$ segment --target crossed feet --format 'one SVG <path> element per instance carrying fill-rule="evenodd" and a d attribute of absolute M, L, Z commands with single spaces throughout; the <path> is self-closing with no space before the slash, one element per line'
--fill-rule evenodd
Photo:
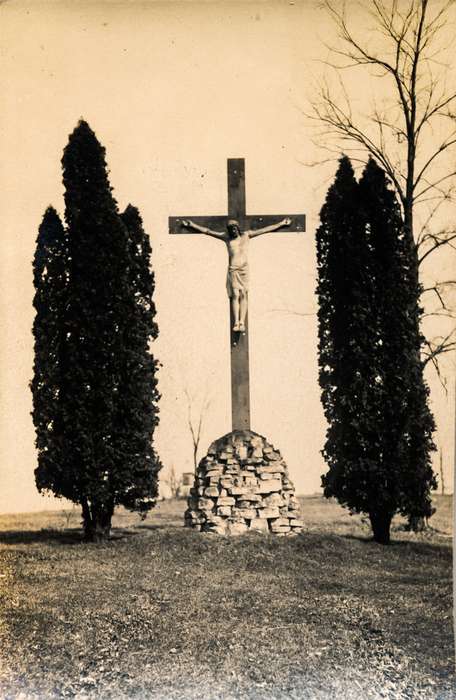
<path fill-rule="evenodd" d="M 233 331 L 238 332 L 245 333 L 245 324 L 242 322 L 238 322 L 240 323 L 235 323 L 233 327 Z"/>

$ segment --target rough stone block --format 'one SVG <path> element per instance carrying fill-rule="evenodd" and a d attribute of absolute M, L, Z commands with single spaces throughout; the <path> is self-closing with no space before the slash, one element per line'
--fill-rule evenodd
<path fill-rule="evenodd" d="M 206 477 L 208 478 L 215 477 L 219 477 L 223 475 L 223 469 L 219 467 L 215 468 L 207 469 L 206 473 Z"/>
<path fill-rule="evenodd" d="M 247 524 L 245 523 L 233 521 L 228 520 L 227 525 L 227 534 L 232 535 L 238 535 L 243 534 L 247 532 L 248 528 Z"/>
<path fill-rule="evenodd" d="M 290 524 L 293 529 L 298 528 L 296 529 L 301 529 L 304 527 L 304 523 L 302 520 L 296 519 L 291 519 L 290 522 Z M 290 518 L 292 517 L 291 515 Z"/>
<path fill-rule="evenodd" d="M 283 496 L 279 493 L 273 493 L 263 498 L 263 503 L 268 506 L 280 507 L 286 504 L 285 503 Z"/>
<path fill-rule="evenodd" d="M 266 474 L 276 473 L 281 474 L 285 473 L 286 469 L 286 468 L 283 464 L 279 463 L 275 464 L 271 464 L 267 466 L 262 466 L 257 468 L 257 473 Z"/>
<path fill-rule="evenodd" d="M 233 515 L 242 517 L 242 518 L 250 520 L 254 519 L 257 517 L 257 513 L 256 509 L 252 508 L 233 508 L 232 513 Z"/>
<path fill-rule="evenodd" d="M 200 511 L 186 511 L 185 518 L 186 522 L 189 521 L 190 525 L 193 526 L 197 524 L 203 524 L 206 520 L 206 516 L 204 512 Z"/>
<path fill-rule="evenodd" d="M 243 445 L 239 445 L 236 451 L 236 455 L 239 460 L 246 460 L 248 455 L 248 453 L 247 446 Z"/>
<path fill-rule="evenodd" d="M 230 506 L 218 506 L 216 511 L 217 515 L 224 517 L 229 517 L 232 513 L 232 507 Z"/>
<path fill-rule="evenodd" d="M 279 519 L 280 515 L 279 508 L 275 507 L 266 507 L 268 508 L 263 508 L 261 511 L 261 517 L 266 519 L 275 518 Z M 288 520 L 287 523 L 288 525 Z"/>
<path fill-rule="evenodd" d="M 207 487 L 204 491 L 204 496 L 211 497 L 218 497 L 219 495 L 219 489 L 215 486 L 209 486 L 211 487 Z"/>
<path fill-rule="evenodd" d="M 233 497 L 227 496 L 229 497 L 219 497 L 217 500 L 217 506 L 230 506 L 235 505 L 236 501 Z"/>
<path fill-rule="evenodd" d="M 262 499 L 261 495 L 260 495 L 256 493 L 247 493 L 243 495 L 242 494 L 242 498 L 238 499 L 237 504 L 240 507 L 244 507 L 243 505 L 244 503 L 248 504 L 247 508 L 250 504 L 254 503 L 256 504 L 261 503 L 263 499 Z"/>
<path fill-rule="evenodd" d="M 268 473 L 260 473 L 259 475 L 258 473 L 258 478 L 263 481 L 268 480 L 280 479 L 281 481 L 281 476 L 280 474 L 272 473 L 274 474 Z"/>
<path fill-rule="evenodd" d="M 251 521 L 249 529 L 253 531 L 265 532 L 269 532 L 269 528 L 268 521 L 264 518 L 256 518 Z"/>
<path fill-rule="evenodd" d="M 263 494 L 275 492 L 280 492 L 282 487 L 282 483 L 280 479 L 276 480 L 262 480 L 256 488 L 256 493 Z"/>
<path fill-rule="evenodd" d="M 248 478 L 252 478 L 252 476 L 251 472 L 246 470 L 247 469 L 242 469 L 239 471 L 238 478 L 240 480 Z"/>
<path fill-rule="evenodd" d="M 291 528 L 288 526 L 279 526 L 275 527 L 271 527 L 271 532 L 274 534 L 287 534 L 291 532 Z"/>
<path fill-rule="evenodd" d="M 224 523 L 225 522 L 224 518 L 223 518 L 219 516 L 214 513 L 209 513 L 207 514 L 206 515 L 206 522 L 211 525 L 220 525 Z"/>
<path fill-rule="evenodd" d="M 245 495 L 249 494 L 250 490 L 248 487 L 233 486 L 228 489 L 228 493 L 233 496 L 236 496 Z"/>
<path fill-rule="evenodd" d="M 212 510 L 214 506 L 214 503 L 212 499 L 204 498 L 200 498 L 197 505 L 198 509 L 203 510 Z"/>
<path fill-rule="evenodd" d="M 232 486 L 234 482 L 232 477 L 233 476 L 229 475 L 227 476 L 222 476 L 224 477 L 220 479 L 220 484 L 222 488 L 228 488 Z"/>

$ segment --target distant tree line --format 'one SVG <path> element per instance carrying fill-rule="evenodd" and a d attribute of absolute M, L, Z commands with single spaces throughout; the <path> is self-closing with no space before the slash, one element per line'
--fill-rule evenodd
<path fill-rule="evenodd" d="M 420 350 L 424 341 L 420 331 L 421 308 L 419 304 L 421 289 L 416 273 L 416 251 L 394 194 L 382 169 L 370 158 L 358 183 L 348 157 L 341 157 L 334 182 L 327 194 L 317 234 L 319 321 L 319 378 L 324 409 L 329 426 L 323 453 L 330 469 L 322 478 L 325 496 L 335 497 L 353 512 L 363 512 L 369 515 L 375 541 L 389 543 L 391 521 L 396 512 L 406 516 L 412 525 L 433 513 L 430 492 L 437 487 L 430 456 L 435 447 L 433 441 L 434 421 L 428 406 L 428 389 L 423 377 L 423 363 Z"/>
<path fill-rule="evenodd" d="M 105 151 L 86 122 L 81 121 L 70 136 L 62 159 L 65 194 L 65 227 L 53 206 L 46 210 L 39 231 L 33 265 L 36 314 L 33 329 L 35 344 L 34 376 L 31 383 L 38 463 L 35 473 L 38 490 L 51 492 L 81 505 L 85 535 L 88 540 L 102 540 L 109 535 L 114 508 L 118 505 L 144 513 L 153 507 L 158 491 L 158 475 L 161 465 L 153 446 L 153 434 L 158 421 L 157 361 L 151 350 L 151 343 L 158 335 L 153 298 L 154 276 L 150 269 L 151 248 L 138 210 L 130 205 L 120 213 L 108 179 Z"/>

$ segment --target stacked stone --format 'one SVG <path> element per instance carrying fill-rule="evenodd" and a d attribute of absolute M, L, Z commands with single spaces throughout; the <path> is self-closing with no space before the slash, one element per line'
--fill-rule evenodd
<path fill-rule="evenodd" d="M 303 524 L 299 517 L 299 502 L 294 493 L 294 487 L 288 476 L 287 467 L 279 452 L 261 436 L 251 431 L 233 431 L 213 443 L 199 464 L 194 485 L 190 492 L 185 519 L 185 525 L 201 531 L 227 535 L 242 534 L 249 531 L 268 532 L 279 535 L 295 535 L 302 531 Z"/>

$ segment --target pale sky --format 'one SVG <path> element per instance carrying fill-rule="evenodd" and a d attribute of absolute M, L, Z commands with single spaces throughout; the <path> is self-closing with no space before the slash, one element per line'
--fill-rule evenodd
<path fill-rule="evenodd" d="M 212 441 L 231 430 L 228 301 L 225 290 L 226 252 L 223 243 L 201 236 L 168 236 L 167 216 L 225 214 L 227 209 L 226 160 L 230 157 L 246 158 L 247 212 L 263 214 L 307 213 L 308 231 L 304 234 L 273 234 L 253 241 L 250 250 L 251 283 L 249 296 L 252 429 L 264 435 L 284 455 L 298 493 L 316 493 L 325 466 L 321 456 L 325 431 L 317 377 L 317 352 L 315 234 L 319 212 L 337 163 L 314 169 L 304 163 L 317 157 L 310 126 L 304 119 L 310 83 L 320 69 L 318 61 L 327 55 L 322 43 L 331 34 L 324 13 L 312 2 L 81 2 L 26 2 L 12 0 L 1 3 L 0 138 L 1 233 L 1 410 L 0 513 L 62 507 L 59 502 L 39 496 L 34 485 L 35 454 L 29 383 L 32 375 L 33 352 L 32 261 L 39 222 L 50 203 L 64 216 L 60 160 L 69 135 L 81 117 L 87 120 L 106 149 L 111 182 L 121 210 L 130 202 L 139 208 L 152 243 L 160 337 L 153 348 L 160 363 L 161 418 L 155 444 L 167 471 L 173 465 L 178 473 L 192 469 L 192 444 L 188 427 L 186 389 L 193 397 L 195 416 L 206 397 L 211 405 L 204 417 L 200 457 Z M 438 422 L 437 445 L 442 446 L 446 487 L 452 486 L 454 414 L 454 383 L 447 397 L 431 372 L 432 403 Z M 444 252 L 429 273 L 448 276 L 456 261 Z M 454 365 L 448 358 L 444 371 L 454 375 Z"/>

